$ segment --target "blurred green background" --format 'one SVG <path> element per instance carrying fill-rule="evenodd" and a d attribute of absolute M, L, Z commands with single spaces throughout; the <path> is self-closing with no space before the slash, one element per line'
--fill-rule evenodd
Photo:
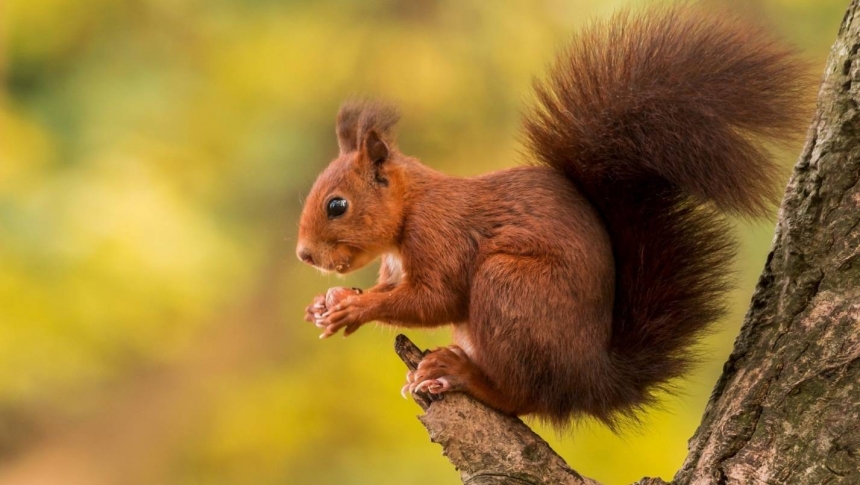
<path fill-rule="evenodd" d="M 353 94 L 386 96 L 402 106 L 400 148 L 451 174 L 470 175 L 515 164 L 520 157 L 516 134 L 532 76 L 540 73 L 571 32 L 590 17 L 606 15 L 625 2 L 570 0 L 488 2 L 472 0 L 282 1 L 187 0 L 8 0 L 0 3 L 0 387 L 0 484 L 300 484 L 459 483 L 458 476 L 415 418 L 420 408 L 398 396 L 405 370 L 391 349 L 395 330 L 369 325 L 350 338 L 319 341 L 317 328 L 302 321 L 304 305 L 331 285 L 370 286 L 374 268 L 337 280 L 298 263 L 293 251 L 301 202 L 315 176 L 337 152 L 332 121 L 340 101 Z M 626 483 L 644 476 L 671 477 L 679 466 L 736 333 L 771 240 L 772 220 L 757 224 L 737 223 L 744 242 L 732 312 L 725 325 L 704 344 L 705 363 L 679 386 L 681 392 L 646 417 L 646 426 L 616 435 L 587 422 L 565 435 L 537 428 L 578 471 L 609 483 Z M 819 74 L 848 0 L 764 0 L 756 2 L 719 2 L 766 23 L 801 48 Z M 407 333 L 424 347 L 448 343 L 448 331 Z M 781 155 L 789 168 L 799 145 Z"/>

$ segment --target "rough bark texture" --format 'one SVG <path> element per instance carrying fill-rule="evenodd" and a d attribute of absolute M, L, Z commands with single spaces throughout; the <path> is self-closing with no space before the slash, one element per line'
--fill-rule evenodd
<path fill-rule="evenodd" d="M 809 138 L 788 186 L 780 213 L 773 246 L 733 352 L 714 391 L 700 427 L 690 443 L 690 454 L 675 478 L 676 483 L 860 483 L 860 182 L 860 0 L 852 1 L 827 64 L 825 76 Z"/>
<path fill-rule="evenodd" d="M 770 483 L 860 483 L 860 0 L 852 0 L 829 59 L 815 117 L 807 143 L 787 187 L 772 248 L 732 354 L 706 408 L 701 426 L 689 443 L 690 453 L 673 484 Z M 431 405 L 426 395 L 417 399 L 427 413 L 419 418 L 461 474 L 464 484 L 518 483 L 597 483 L 572 471 L 554 451 L 518 419 L 503 416 L 463 395 L 453 394 Z M 412 369 L 423 354 L 403 336 L 398 336 L 398 353 Z M 639 485 L 659 485 L 663 480 L 645 478 Z"/>

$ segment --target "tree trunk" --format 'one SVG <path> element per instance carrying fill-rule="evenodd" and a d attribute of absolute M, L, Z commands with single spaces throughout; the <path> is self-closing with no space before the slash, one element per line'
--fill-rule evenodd
<path fill-rule="evenodd" d="M 860 183 L 860 7 L 860 0 L 852 1 L 828 61 L 816 113 L 806 145 L 787 188 L 779 216 L 773 245 L 736 344 L 706 409 L 702 424 L 690 443 L 690 454 L 674 480 L 678 483 L 860 483 Z"/>
<path fill-rule="evenodd" d="M 860 484 L 860 0 L 852 0 L 829 59 L 809 137 L 785 193 L 772 248 L 735 347 L 716 386 L 700 426 L 690 443 L 690 453 L 674 480 L 676 484 L 744 483 L 833 483 Z M 596 483 L 573 472 L 540 438 L 518 420 L 500 415 L 465 396 L 453 394 L 438 402 L 418 399 L 427 412 L 420 420 L 460 472 L 464 483 Z M 400 335 L 397 353 L 412 367 L 422 354 Z M 658 479 L 642 479 L 640 485 L 664 483 Z"/>

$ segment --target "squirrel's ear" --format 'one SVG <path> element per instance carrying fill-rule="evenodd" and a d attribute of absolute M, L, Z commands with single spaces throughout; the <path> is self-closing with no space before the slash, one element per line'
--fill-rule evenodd
<path fill-rule="evenodd" d="M 390 153 L 388 145 L 381 139 L 375 130 L 371 130 L 365 134 L 362 149 L 363 154 L 370 163 L 370 167 L 375 181 L 383 186 L 388 186 L 388 180 L 384 174 L 384 170 L 385 162 L 389 159 Z"/>
<path fill-rule="evenodd" d="M 392 131 L 399 118 L 396 108 L 389 104 L 369 101 L 349 100 L 342 105 L 337 116 L 336 130 L 340 154 L 346 154 L 354 151 L 372 148 L 366 152 L 375 161 L 383 161 L 388 158 L 389 147 L 387 143 L 393 143 Z"/>
<path fill-rule="evenodd" d="M 365 136 L 363 148 L 367 157 L 375 166 L 383 163 L 388 159 L 390 154 L 388 145 L 381 139 L 375 130 L 370 130 Z"/>

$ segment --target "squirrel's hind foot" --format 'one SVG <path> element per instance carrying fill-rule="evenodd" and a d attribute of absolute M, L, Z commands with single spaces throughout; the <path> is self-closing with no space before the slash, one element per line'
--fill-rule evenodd
<path fill-rule="evenodd" d="M 422 391 L 437 394 L 448 392 L 463 391 L 467 389 L 469 381 L 479 372 L 462 349 L 454 345 L 443 348 L 438 348 L 426 355 L 419 364 L 417 370 L 407 372 L 407 382 L 403 387 L 400 393 L 406 397 L 411 392 Z"/>

